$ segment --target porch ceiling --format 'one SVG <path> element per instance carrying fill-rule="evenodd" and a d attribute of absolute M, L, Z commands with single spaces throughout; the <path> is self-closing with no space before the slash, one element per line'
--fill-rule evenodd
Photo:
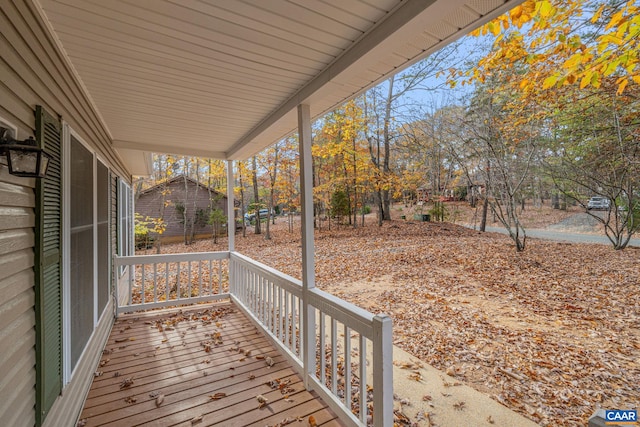
<path fill-rule="evenodd" d="M 134 151 L 175 153 L 227 159 L 246 158 L 295 130 L 297 123 L 296 104 L 309 102 L 313 118 L 320 115 L 518 4 L 522 0 L 33 0 L 40 4 L 78 75 L 85 86 L 112 137 L 114 146 L 129 158 Z"/>

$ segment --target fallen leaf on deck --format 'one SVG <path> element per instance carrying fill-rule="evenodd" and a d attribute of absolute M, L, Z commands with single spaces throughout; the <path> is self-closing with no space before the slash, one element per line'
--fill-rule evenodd
<path fill-rule="evenodd" d="M 223 398 L 226 397 L 226 393 L 220 392 L 216 393 L 212 395 L 209 395 L 210 399 L 213 400 L 218 400 Z"/>
<path fill-rule="evenodd" d="M 130 404 L 135 403 L 137 402 L 137 398 L 134 396 L 129 396 L 124 399 L 125 402 Z"/>
<path fill-rule="evenodd" d="M 268 400 L 263 396 L 261 395 L 257 395 L 256 398 L 259 403 L 259 407 L 260 409 L 264 407 L 268 404 Z"/>
<path fill-rule="evenodd" d="M 134 383 L 134 381 L 132 377 L 128 377 L 121 382 L 119 387 L 122 389 L 129 387 Z"/>
<path fill-rule="evenodd" d="M 164 401 L 165 397 L 163 394 L 159 394 L 156 398 L 155 401 L 156 407 L 160 407 Z"/>
<path fill-rule="evenodd" d="M 203 419 L 203 415 L 198 415 L 200 416 L 197 416 L 190 420 L 192 425 L 200 423 Z"/>
<path fill-rule="evenodd" d="M 308 419 L 309 427 L 317 427 L 317 423 L 315 417 L 312 415 L 310 415 Z"/>

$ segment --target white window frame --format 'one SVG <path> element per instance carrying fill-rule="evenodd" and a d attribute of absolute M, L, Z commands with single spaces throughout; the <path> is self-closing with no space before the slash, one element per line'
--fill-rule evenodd
<path fill-rule="evenodd" d="M 110 315 L 109 311 L 105 309 L 102 313 L 98 313 L 98 238 L 97 187 L 97 162 L 99 161 L 109 170 L 108 162 L 99 155 L 77 132 L 73 130 L 67 122 L 63 121 L 62 126 L 62 250 L 62 288 L 63 296 L 62 301 L 63 305 L 62 316 L 63 331 L 62 336 L 62 349 L 63 361 L 62 372 L 63 388 L 71 382 L 76 368 L 81 364 L 77 363 L 76 367 L 71 367 L 71 337 L 70 264 L 71 239 L 70 208 L 71 199 L 69 192 L 71 180 L 70 149 L 72 136 L 86 149 L 93 155 L 93 248 L 94 252 L 93 267 L 93 334 L 99 322 L 101 316 Z M 78 360 L 82 360 L 88 346 L 86 346 Z"/>
<path fill-rule="evenodd" d="M 134 254 L 133 247 L 133 230 L 134 226 L 133 211 L 133 203 L 132 186 L 120 177 L 118 179 L 118 199 L 117 203 L 118 217 L 118 256 L 129 256 Z M 120 278 L 128 270 L 125 266 L 121 266 L 119 272 Z M 121 204 L 125 202 L 124 208 Z M 122 216 L 123 211 L 126 214 Z"/>
<path fill-rule="evenodd" d="M 70 186 L 70 160 L 69 155 L 71 131 L 68 123 L 62 121 L 62 145 L 61 149 L 62 167 L 62 269 L 62 283 L 63 307 L 62 311 L 63 323 L 62 344 L 63 364 L 62 375 L 63 389 L 71 380 L 72 373 L 71 366 L 71 349 L 70 336 L 71 338 L 70 294 L 69 290 L 70 286 L 70 217 L 69 213 L 70 205 L 70 196 L 67 190 Z"/>
<path fill-rule="evenodd" d="M 16 126 L 6 119 L 4 117 L 0 116 L 0 126 L 3 127 L 8 128 L 11 132 L 11 136 L 16 139 L 18 139 L 18 131 L 17 126 Z"/>
<path fill-rule="evenodd" d="M 99 298 L 98 294 L 99 288 L 98 253 L 99 249 L 98 246 L 99 242 L 98 235 L 99 222 L 98 215 L 98 179 L 97 181 L 98 162 L 102 163 L 105 167 L 107 171 L 107 181 L 109 200 L 107 207 L 107 226 L 109 231 L 107 234 L 109 246 L 108 252 L 109 256 L 108 263 L 108 277 L 107 279 L 109 294 L 108 300 L 113 297 L 111 282 L 112 255 L 111 250 L 112 245 L 110 229 L 111 225 L 111 198 L 111 170 L 107 161 L 99 154 L 95 152 L 94 159 L 94 218 L 94 224 L 95 234 L 94 245 L 96 256 L 94 261 L 95 275 L 95 288 L 96 292 L 95 299 L 96 314 L 95 319 L 97 324 L 104 313 L 99 312 Z M 106 311 L 109 302 L 106 303 L 104 311 Z"/>
<path fill-rule="evenodd" d="M 16 126 L 6 119 L 0 116 L 0 126 L 9 129 L 10 132 L 10 136 L 16 139 L 18 138 L 18 131 L 17 126 Z M 1 157 L 1 160 L 2 159 L 0 164 L 7 165 L 7 161 L 5 157 Z"/>

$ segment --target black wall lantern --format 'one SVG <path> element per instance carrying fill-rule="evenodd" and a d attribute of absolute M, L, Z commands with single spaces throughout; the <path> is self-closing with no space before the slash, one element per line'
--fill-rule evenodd
<path fill-rule="evenodd" d="M 36 141 L 31 137 L 22 141 L 17 140 L 10 135 L 8 128 L 0 127 L 0 155 L 6 155 L 10 174 L 22 177 L 27 177 L 44 178 L 46 175 L 49 161 L 49 157 L 43 150 L 39 148 Z"/>

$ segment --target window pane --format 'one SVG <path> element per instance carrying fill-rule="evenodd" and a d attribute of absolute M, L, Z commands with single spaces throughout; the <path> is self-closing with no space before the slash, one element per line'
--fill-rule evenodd
<path fill-rule="evenodd" d="M 119 179 L 118 192 L 118 255 L 123 256 L 132 255 L 130 248 L 131 230 L 131 217 L 130 210 L 131 188 L 123 181 Z M 121 266 L 119 272 L 120 276 L 124 273 L 126 269 Z"/>
<path fill-rule="evenodd" d="M 129 256 L 133 255 L 132 246 L 132 217 L 131 213 L 132 209 L 131 202 L 131 186 L 126 186 L 126 198 L 125 207 L 126 205 L 125 214 L 125 255 Z"/>
<path fill-rule="evenodd" d="M 109 199 L 109 175 L 107 167 L 98 161 L 97 164 L 97 202 L 98 236 L 97 248 L 98 258 L 98 315 L 102 313 L 108 302 L 110 292 L 109 289 L 110 258 L 109 223 L 109 208 L 110 204 Z"/>
<path fill-rule="evenodd" d="M 70 297 L 71 305 L 70 309 L 71 331 L 71 365 L 74 369 L 93 331 L 93 310 L 94 304 L 93 261 L 94 257 L 93 228 L 93 155 L 86 149 L 72 135 L 70 147 L 70 221 L 71 225 L 70 236 Z"/>

